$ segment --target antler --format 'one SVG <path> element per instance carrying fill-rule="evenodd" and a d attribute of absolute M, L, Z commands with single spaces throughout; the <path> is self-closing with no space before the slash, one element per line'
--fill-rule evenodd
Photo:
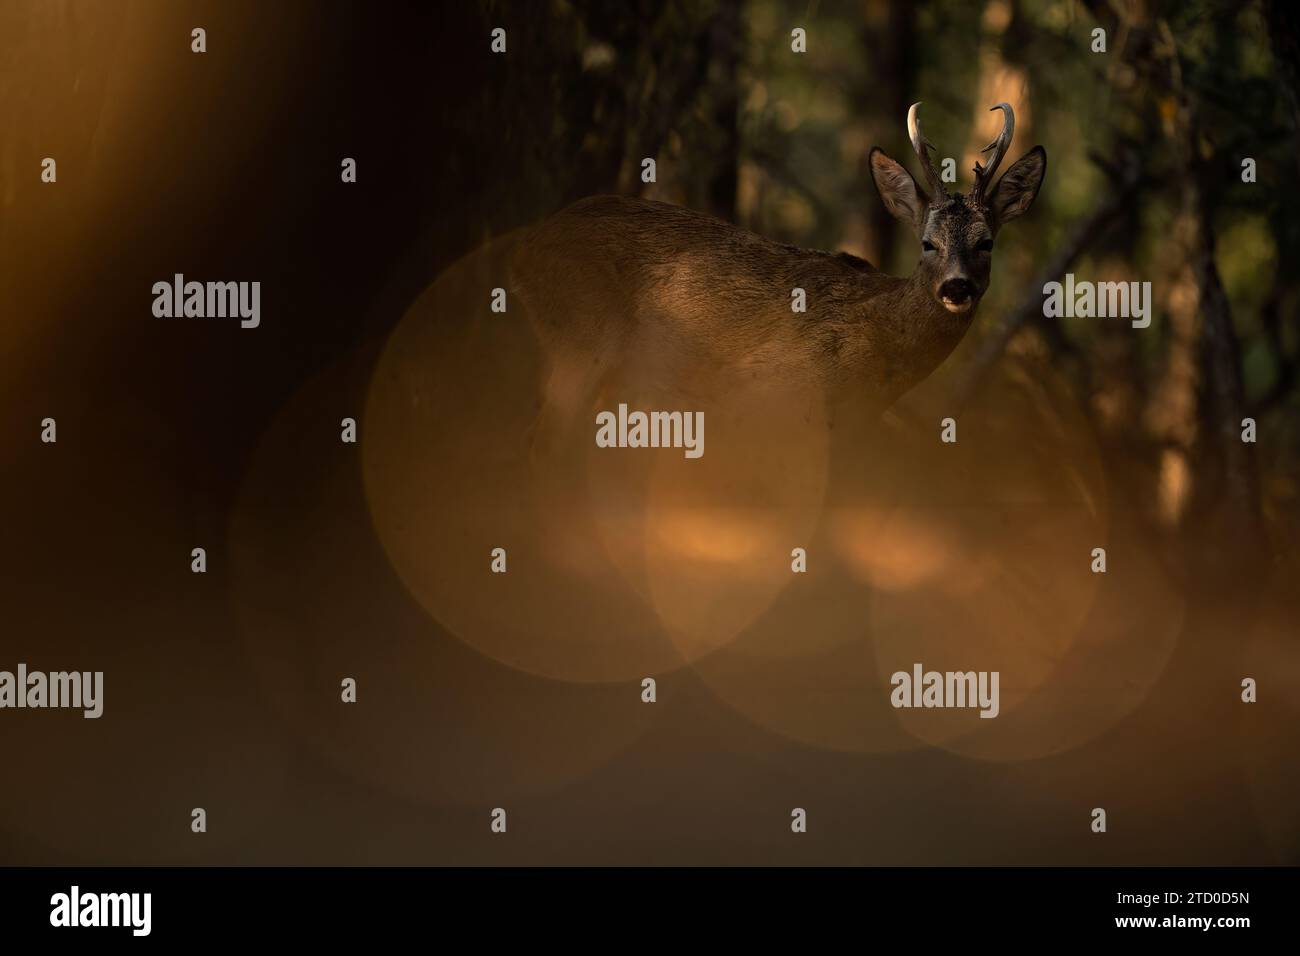
<path fill-rule="evenodd" d="M 922 103 L 916 102 L 910 107 L 908 113 L 908 129 L 909 137 L 935 195 L 940 196 L 946 195 L 946 189 L 929 156 L 928 149 L 936 148 L 925 137 L 921 129 L 918 112 Z"/>
<path fill-rule="evenodd" d="M 975 184 L 971 193 L 977 201 L 983 202 L 987 187 L 1009 148 L 1013 136 L 1015 121 L 1013 109 L 1008 103 L 1002 102 L 991 108 L 990 112 L 1000 109 L 1004 111 L 1003 129 L 996 139 L 981 150 L 981 154 L 994 151 L 987 165 L 983 166 L 977 161 L 974 168 L 975 176 Z"/>

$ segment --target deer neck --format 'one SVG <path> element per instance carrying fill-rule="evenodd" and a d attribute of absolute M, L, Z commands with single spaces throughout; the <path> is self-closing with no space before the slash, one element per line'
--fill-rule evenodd
<path fill-rule="evenodd" d="M 950 355 L 972 324 L 977 307 L 965 314 L 954 314 L 947 311 L 932 293 L 929 280 L 914 271 L 908 278 L 883 277 L 886 281 L 882 288 L 872 289 L 860 306 L 851 377 L 875 392 L 888 404 L 928 376 Z"/>

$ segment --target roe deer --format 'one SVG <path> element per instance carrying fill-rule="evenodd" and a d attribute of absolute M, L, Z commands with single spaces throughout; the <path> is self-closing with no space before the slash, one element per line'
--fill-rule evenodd
<path fill-rule="evenodd" d="M 1003 130 L 982 152 L 992 152 L 987 165 L 975 164 L 975 183 L 969 194 L 949 194 L 931 160 L 918 117 L 918 102 L 908 110 L 909 135 L 931 191 L 924 190 L 903 166 L 875 147 L 868 157 L 875 186 L 889 213 L 912 228 L 921 249 L 918 265 L 907 278 L 889 276 L 860 258 L 777 243 L 705 214 L 659 202 L 616 196 L 591 197 L 573 204 L 533 229 L 513 256 L 512 283 L 527 308 L 550 362 L 544 408 L 569 420 L 611 370 L 634 367 L 636 376 L 657 386 L 674 378 L 725 389 L 723 372 L 823 390 L 832 403 L 850 394 L 881 411 L 929 374 L 950 354 L 968 329 L 988 282 L 993 240 L 1002 225 L 1029 210 L 1045 177 L 1046 151 L 1038 145 L 1011 166 L 994 187 L 989 185 L 1012 140 L 1015 113 L 1003 102 Z M 806 290 L 806 313 L 791 311 L 793 289 Z"/>

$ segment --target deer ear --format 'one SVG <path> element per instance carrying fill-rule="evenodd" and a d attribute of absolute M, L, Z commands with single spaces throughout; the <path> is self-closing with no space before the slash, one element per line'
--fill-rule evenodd
<path fill-rule="evenodd" d="M 908 171 L 877 147 L 872 149 L 869 159 L 873 181 L 884 205 L 890 214 L 919 233 L 925 221 L 928 198 Z"/>
<path fill-rule="evenodd" d="M 1035 199 L 1045 176 L 1046 156 L 1044 147 L 1036 146 L 1007 169 L 997 184 L 987 202 L 990 219 L 995 229 L 1028 211 Z"/>

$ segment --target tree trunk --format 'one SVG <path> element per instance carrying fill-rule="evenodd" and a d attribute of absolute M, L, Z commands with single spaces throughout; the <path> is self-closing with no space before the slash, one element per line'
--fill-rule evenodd
<path fill-rule="evenodd" d="M 743 0 L 721 0 L 711 28 L 710 41 L 712 51 L 711 82 L 713 105 L 712 114 L 714 126 L 720 137 L 712 173 L 708 180 L 706 202 L 711 213 L 730 222 L 735 222 L 740 148 L 738 123 L 739 117 L 739 68 L 744 36 L 742 17 Z"/>
<path fill-rule="evenodd" d="M 867 157 L 872 146 L 880 146 L 893 157 L 905 163 L 910 152 L 905 123 L 916 66 L 915 45 L 915 4 L 910 0 L 862 0 L 862 43 L 870 69 L 863 71 L 867 86 L 859 92 L 865 147 L 859 162 L 863 182 L 872 182 Z M 877 200 L 867 203 L 865 212 L 864 258 L 889 272 L 898 236 L 898 223 Z"/>

